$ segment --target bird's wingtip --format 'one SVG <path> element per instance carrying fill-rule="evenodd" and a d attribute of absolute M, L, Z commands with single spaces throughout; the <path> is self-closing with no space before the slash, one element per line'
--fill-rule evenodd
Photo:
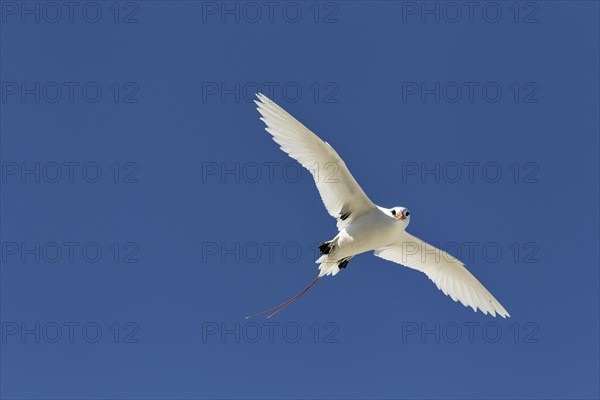
<path fill-rule="evenodd" d="M 257 99 L 254 100 L 254 102 L 258 107 L 257 109 L 259 110 L 265 106 L 269 100 L 265 95 L 259 92 L 255 94 L 255 95 Z"/>
<path fill-rule="evenodd" d="M 260 100 L 261 104 L 267 104 L 268 102 L 272 102 L 272 100 L 268 97 L 262 93 L 260 92 L 258 92 L 254 95 Z"/>

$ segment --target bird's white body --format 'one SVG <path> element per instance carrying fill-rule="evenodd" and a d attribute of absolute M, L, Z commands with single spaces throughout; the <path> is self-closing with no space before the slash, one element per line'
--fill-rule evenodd
<path fill-rule="evenodd" d="M 322 200 L 329 214 L 337 219 L 338 236 L 320 246 L 322 256 L 317 260 L 320 272 L 313 282 L 299 294 L 288 301 L 265 312 L 276 310 L 272 315 L 276 314 L 304 293 L 322 276 L 335 275 L 344 269 L 353 256 L 373 250 L 376 256 L 422 272 L 445 294 L 474 310 L 480 309 L 483 313 L 505 317 L 510 315 L 488 290 L 472 275 L 458 259 L 409 234 L 406 229 L 410 222 L 410 211 L 403 207 L 384 208 L 376 205 L 369 199 L 335 150 L 284 110 L 265 96 L 258 93 L 256 104 L 268 131 L 284 152 L 295 159 L 311 172 Z"/>
<path fill-rule="evenodd" d="M 321 256 L 316 262 L 320 264 L 320 275 L 336 275 L 340 270 L 337 265 L 338 260 L 350 258 L 356 255 L 370 251 L 390 245 L 399 238 L 404 231 L 408 223 L 403 221 L 398 221 L 381 207 L 374 207 L 365 214 L 362 215 L 345 227 L 341 229 L 338 235 L 333 239 L 337 245 L 335 252 Z"/>

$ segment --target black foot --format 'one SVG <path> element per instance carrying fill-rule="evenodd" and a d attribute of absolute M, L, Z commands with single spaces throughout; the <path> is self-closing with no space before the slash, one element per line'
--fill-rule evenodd
<path fill-rule="evenodd" d="M 323 254 L 329 254 L 331 250 L 331 246 L 330 242 L 325 242 L 319 246 L 320 253 Z"/>
<path fill-rule="evenodd" d="M 347 265 L 349 261 L 349 259 L 344 259 L 340 261 L 338 265 L 338 268 L 342 269 L 346 268 Z"/>

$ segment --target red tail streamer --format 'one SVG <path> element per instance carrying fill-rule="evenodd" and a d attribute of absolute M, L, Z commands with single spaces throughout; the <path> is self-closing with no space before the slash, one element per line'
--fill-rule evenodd
<path fill-rule="evenodd" d="M 300 292 L 288 300 L 276 306 L 271 308 L 252 315 L 246 316 L 246 319 L 261 315 L 272 311 L 277 310 L 267 317 L 268 319 L 278 313 L 297 300 L 304 294 L 319 280 L 320 276 L 317 276 L 311 283 Z"/>

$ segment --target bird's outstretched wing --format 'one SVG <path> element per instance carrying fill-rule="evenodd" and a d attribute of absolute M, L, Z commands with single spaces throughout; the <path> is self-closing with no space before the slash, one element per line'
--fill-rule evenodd
<path fill-rule="evenodd" d="M 341 158 L 329 144 L 322 140 L 297 120 L 267 97 L 261 94 L 256 94 L 259 100 L 255 101 L 258 106 L 258 110 L 267 126 L 266 130 L 273 136 L 273 140 L 280 145 L 282 150 L 311 172 L 322 200 L 329 214 L 338 220 L 337 225 L 338 229 L 342 229 L 359 216 L 367 212 L 375 206 L 360 187 Z"/>
<path fill-rule="evenodd" d="M 420 271 L 426 274 L 444 294 L 448 295 L 455 301 L 460 301 L 465 307 L 471 307 L 475 312 L 478 308 L 485 314 L 489 313 L 494 316 L 499 315 L 505 318 L 510 316 L 509 314 L 495 297 L 467 270 L 462 262 L 445 252 L 405 232 L 398 242 L 384 248 L 376 249 L 374 254 L 379 257 Z"/>

